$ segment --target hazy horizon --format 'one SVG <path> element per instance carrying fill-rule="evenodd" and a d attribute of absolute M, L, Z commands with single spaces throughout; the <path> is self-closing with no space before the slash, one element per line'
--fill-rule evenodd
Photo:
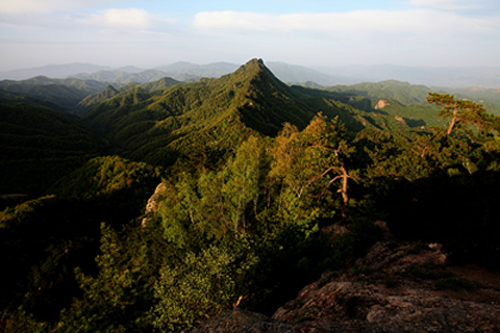
<path fill-rule="evenodd" d="M 161 64 L 157 64 L 150 66 L 140 66 L 133 64 L 129 64 L 117 66 L 88 62 L 79 62 L 79 61 L 63 63 L 48 63 L 40 66 L 16 68 L 5 70 L 0 70 L 0 72 L 5 72 L 21 70 L 29 70 L 56 66 L 85 65 L 107 68 L 110 70 L 118 70 L 125 69 L 128 67 L 134 67 L 139 70 L 149 70 L 174 65 L 180 63 L 184 63 L 197 66 L 206 66 L 221 63 L 233 65 L 243 65 L 253 58 L 260 58 L 258 57 L 252 57 L 240 63 L 225 61 L 214 61 L 203 63 L 198 63 L 187 61 L 181 59 L 173 62 Z M 342 67 L 349 68 L 358 67 L 363 68 L 388 66 L 389 67 L 423 68 L 430 68 L 428 69 L 437 68 L 451 69 L 458 68 L 468 69 L 481 68 L 491 68 L 500 69 L 500 65 L 494 66 L 481 65 L 473 66 L 434 66 L 430 65 L 426 66 L 422 65 L 421 66 L 401 65 L 390 63 L 385 63 L 365 65 L 353 63 L 349 64 L 334 66 L 336 65 L 328 66 L 311 66 L 296 64 L 278 60 L 267 61 L 266 59 L 263 59 L 265 63 L 281 63 L 293 66 L 298 66 L 319 71 L 323 69 L 336 69 Z"/>
<path fill-rule="evenodd" d="M 367 66 L 385 64 L 415 67 L 500 67 L 500 3 L 496 0 L 477 0 L 473 2 L 461 0 L 383 0 L 375 2 L 364 0 L 353 1 L 321 0 L 263 0 L 231 2 L 226 0 L 210 1 L 152 0 L 148 1 L 124 0 L 0 0 L 0 71 L 39 67 L 51 64 L 89 63 L 117 68 L 132 65 L 141 68 L 152 68 L 181 61 L 202 64 L 221 62 L 241 64 L 255 57 L 309 67 L 334 67 L 352 65 Z"/>

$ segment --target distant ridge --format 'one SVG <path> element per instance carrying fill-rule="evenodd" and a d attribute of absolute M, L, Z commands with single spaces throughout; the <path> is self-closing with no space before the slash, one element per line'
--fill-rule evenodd
<path fill-rule="evenodd" d="M 46 76 L 52 78 L 66 78 L 70 76 L 85 72 L 88 73 L 96 72 L 102 70 L 111 70 L 112 67 L 95 65 L 87 63 L 70 63 L 72 64 L 56 65 L 48 65 L 41 67 L 32 68 L 26 69 L 22 69 L 0 72 L 0 79 L 8 79 L 17 80 L 28 79 L 37 76 Z"/>
<path fill-rule="evenodd" d="M 280 62 L 268 62 L 267 66 L 279 79 L 286 83 L 314 85 L 329 86 L 341 84 L 352 84 L 366 82 L 376 82 L 390 80 L 395 80 L 435 87 L 463 88 L 472 86 L 480 88 L 500 89 L 500 67 L 469 67 L 465 68 L 453 67 L 417 67 L 393 65 L 389 64 L 365 66 L 356 65 L 325 67 L 306 67 Z M 169 65 L 161 66 L 146 70 L 131 66 L 117 68 L 79 63 L 63 65 L 51 65 L 35 68 L 0 72 L 0 79 L 8 79 L 19 80 L 41 75 L 53 78 L 63 78 L 72 76 L 85 77 L 91 76 L 95 79 L 105 81 L 104 72 L 99 79 L 96 72 L 103 71 L 116 73 L 111 76 L 117 80 L 113 83 L 123 82 L 127 83 L 132 81 L 141 83 L 149 80 L 143 76 L 145 72 L 156 71 L 162 72 L 164 76 L 168 76 L 180 81 L 193 82 L 203 77 L 217 78 L 235 71 L 241 65 L 224 62 L 218 62 L 202 65 L 185 62 L 177 62 Z M 149 81 L 156 81 L 160 77 L 150 77 Z M 130 76 L 126 79 L 126 75 L 140 75 L 137 77 Z M 118 79 L 120 75 L 124 76 Z"/>
<path fill-rule="evenodd" d="M 435 67 L 413 66 L 403 66 L 387 64 L 377 65 L 363 66 L 355 65 L 332 67 L 315 67 L 316 70 L 323 73 L 349 78 L 353 83 L 370 82 L 376 82 L 390 80 L 406 81 L 412 84 L 420 84 L 428 86 L 456 88 L 461 88 L 471 86 L 486 88 L 500 88 L 500 67 Z"/>
<path fill-rule="evenodd" d="M 149 82 L 156 81 L 164 77 L 169 76 L 167 73 L 157 70 L 152 69 L 133 73 L 131 73 L 121 70 L 115 70 L 111 71 L 107 70 L 102 70 L 91 74 L 83 73 L 71 76 L 84 80 L 93 80 L 102 81 L 119 85 L 123 85 L 131 82 L 144 83 Z"/>
<path fill-rule="evenodd" d="M 304 66 L 292 65 L 282 62 L 266 62 L 267 65 L 272 72 L 282 81 L 288 83 L 303 83 L 312 82 L 322 86 L 328 86 L 340 84 L 347 84 L 353 82 L 351 78 L 326 74 Z"/>
<path fill-rule="evenodd" d="M 163 66 L 156 67 L 155 69 L 168 73 L 169 76 L 176 78 L 182 75 L 187 76 L 206 77 L 210 77 L 217 78 L 230 73 L 234 72 L 240 65 L 231 63 L 223 62 L 212 63 L 204 65 L 193 64 L 188 62 L 177 62 L 172 64 Z"/>
<path fill-rule="evenodd" d="M 44 76 L 38 76 L 30 79 L 18 81 L 10 80 L 4 80 L 0 81 L 0 89 L 4 90 L 11 93 L 23 94 L 37 99 L 41 101 L 50 103 L 56 106 L 56 109 L 63 109 L 68 110 L 73 108 L 83 99 L 90 95 L 102 92 L 106 89 L 107 85 L 106 83 L 93 80 L 82 80 L 74 78 L 60 79 L 49 78 Z"/>

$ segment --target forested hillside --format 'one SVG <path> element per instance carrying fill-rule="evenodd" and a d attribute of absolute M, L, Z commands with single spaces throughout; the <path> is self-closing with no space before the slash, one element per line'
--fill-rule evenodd
<path fill-rule="evenodd" d="M 168 76 L 168 74 L 164 72 L 156 70 L 149 70 L 143 71 L 136 73 L 128 73 L 124 71 L 118 70 L 112 71 L 99 71 L 95 73 L 89 74 L 84 73 L 72 76 L 76 78 L 83 80 L 92 80 L 104 82 L 112 83 L 119 86 L 127 84 L 131 82 L 143 83 L 160 80 L 164 77 Z"/>
<path fill-rule="evenodd" d="M 381 129 L 399 129 L 407 127 L 419 127 L 437 124 L 436 109 L 426 106 L 405 106 L 394 102 L 384 110 L 375 108 L 376 102 L 369 100 L 353 100 L 352 95 L 328 93 L 324 91 L 289 87 L 281 82 L 258 60 L 253 60 L 233 73 L 218 79 L 204 79 L 196 83 L 171 85 L 162 85 L 150 83 L 136 86 L 108 99 L 91 110 L 84 116 L 87 121 L 112 143 L 122 148 L 126 156 L 135 160 L 142 160 L 155 164 L 168 165 L 174 162 L 175 156 L 184 156 L 186 147 L 203 155 L 198 158 L 209 159 L 213 156 L 224 156 L 235 142 L 252 132 L 275 136 L 285 122 L 289 122 L 303 129 L 316 113 L 321 112 L 331 118 L 338 116 L 348 127 L 350 131 L 358 131 L 366 127 L 373 127 Z M 413 111 L 418 108 L 418 114 Z"/>
<path fill-rule="evenodd" d="M 53 79 L 42 76 L 38 76 L 33 78 L 21 81 L 4 80 L 0 82 L 0 89 L 13 93 L 20 93 L 45 102 L 49 102 L 57 106 L 57 108 L 71 112 L 82 99 L 92 94 L 101 93 L 106 87 L 108 83 L 88 80 L 87 81 L 76 79 Z"/>
<path fill-rule="evenodd" d="M 346 271 L 372 244 L 386 236 L 374 221 L 385 221 L 397 239 L 441 244 L 452 262 L 500 268 L 500 193 L 500 118 L 486 111 L 480 104 L 429 91 L 420 86 L 398 90 L 395 82 L 381 82 L 373 89 L 362 86 L 326 90 L 287 85 L 277 79 L 261 60 L 253 59 L 229 75 L 186 84 L 167 78 L 143 84 L 133 83 L 117 88 L 106 84 L 94 93 L 72 99 L 72 95 L 48 98 L 22 95 L 31 83 L 4 83 L 13 91 L 0 94 L 1 193 L 28 195 L 16 203 L 4 195 L 0 217 L 0 254 L 6 268 L 0 272 L 0 331 L 13 332 L 178 332 L 237 307 L 270 315 L 295 296 L 301 288 L 327 274 Z M 79 117 L 68 114 L 77 104 L 83 113 Z M 63 110 L 49 109 L 54 104 Z"/>
<path fill-rule="evenodd" d="M 39 193 L 50 186 L 62 176 L 80 166 L 90 158 L 103 154 L 106 150 L 106 146 L 103 140 L 97 136 L 89 126 L 74 116 L 42 107 L 21 103 L 7 105 L 2 105 L 0 115 L 0 171 L 3 175 L 0 189 L 0 193 L 23 193 L 28 194 Z"/>

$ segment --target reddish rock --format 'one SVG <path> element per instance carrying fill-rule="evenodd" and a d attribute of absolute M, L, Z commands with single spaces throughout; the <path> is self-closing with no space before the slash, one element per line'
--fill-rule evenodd
<path fill-rule="evenodd" d="M 447 267 L 444 253 L 442 253 L 439 244 L 428 245 L 415 242 L 398 242 L 392 240 L 376 243 L 364 258 L 358 260 L 353 267 L 343 272 L 324 274 L 320 280 L 304 288 L 297 297 L 276 311 L 272 318 L 239 309 L 210 319 L 191 331 L 191 333 L 209 333 L 236 332 L 247 333 L 268 332 L 272 333 L 291 332 L 303 333 L 322 332 L 327 333 L 368 332 L 406 333 L 443 332 L 500 333 L 500 276 L 498 272 L 487 271 L 477 266 Z"/>

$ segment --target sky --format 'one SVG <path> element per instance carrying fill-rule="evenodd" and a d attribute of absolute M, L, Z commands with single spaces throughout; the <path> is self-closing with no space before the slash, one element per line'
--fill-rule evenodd
<path fill-rule="evenodd" d="M 215 62 L 226 62 L 242 64 L 252 58 L 262 58 L 266 61 L 280 61 L 296 65 L 334 67 L 350 65 L 366 65 L 389 64 L 408 66 L 451 66 L 455 67 L 500 66 L 500 0 L 266 0 L 238 1 L 164 0 L 0 0 L 0 71 L 78 62 L 117 67 L 132 65 L 142 68 L 151 68 L 180 61 L 204 64 Z"/>

